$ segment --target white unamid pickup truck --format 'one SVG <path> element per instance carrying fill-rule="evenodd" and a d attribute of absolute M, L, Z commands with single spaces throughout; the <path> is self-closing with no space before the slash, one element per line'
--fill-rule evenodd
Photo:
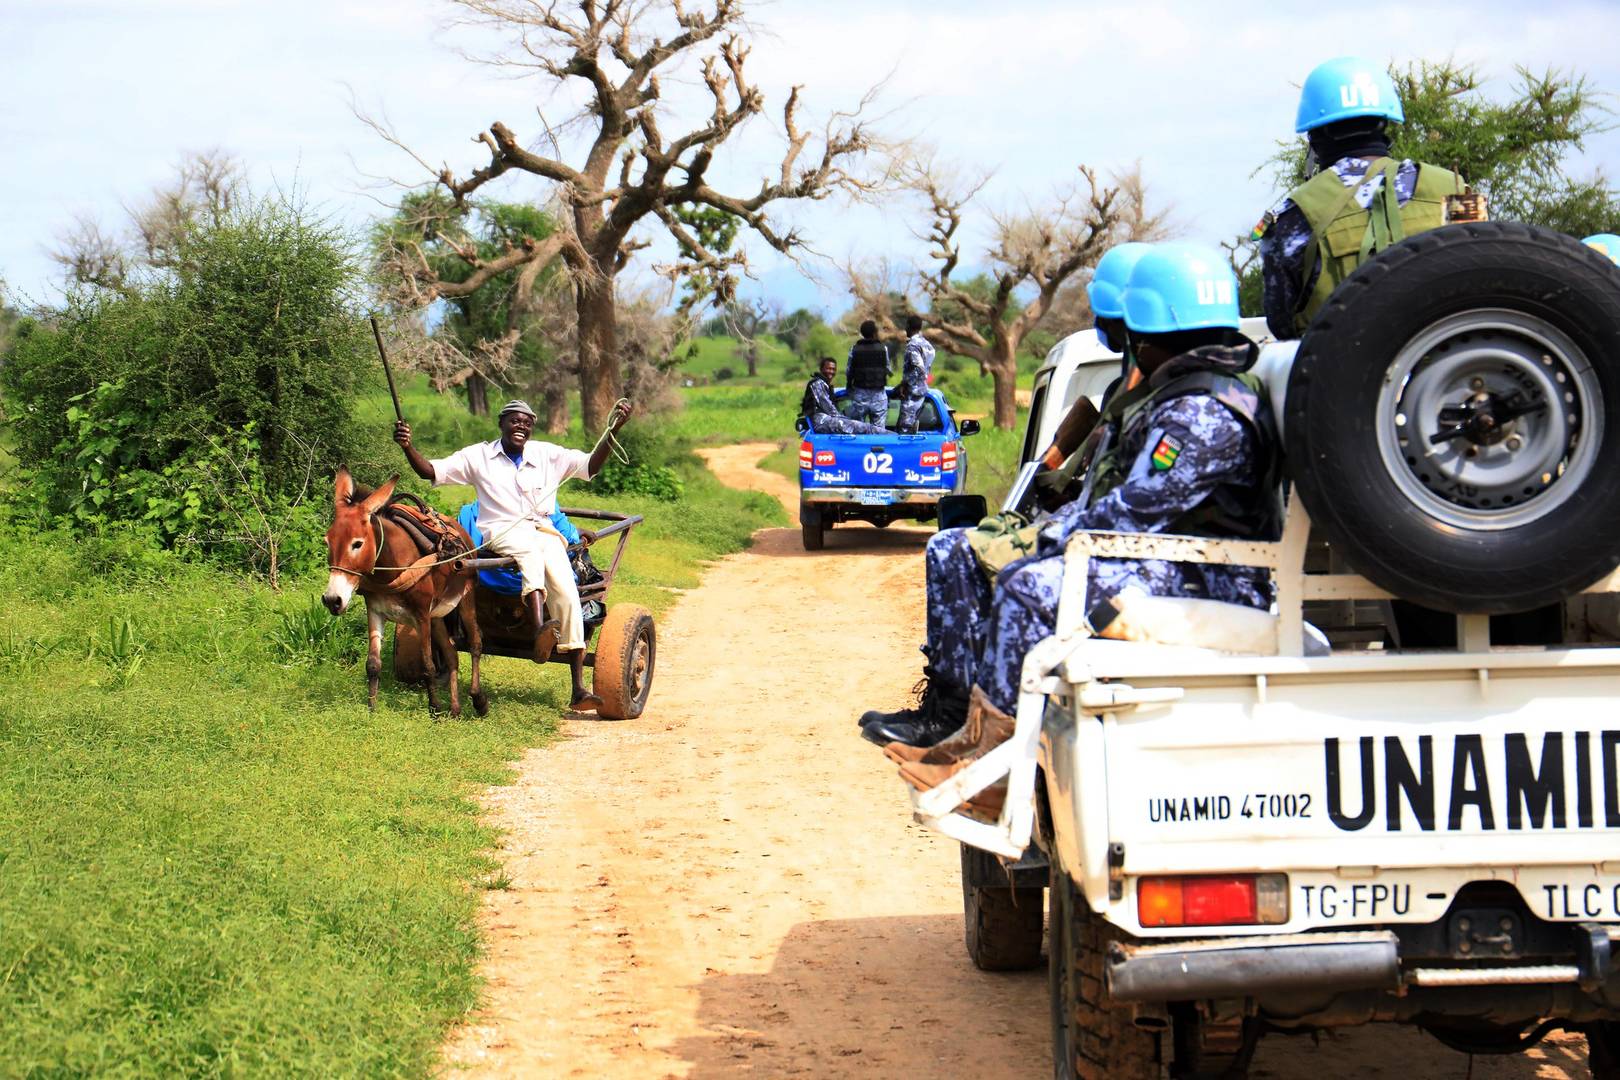
<path fill-rule="evenodd" d="M 1047 948 L 1057 1077 L 1242 1076 L 1262 1035 L 1386 1021 L 1415 1023 L 1457 1050 L 1514 1053 L 1561 1027 L 1586 1034 L 1594 1076 L 1620 1077 L 1620 635 L 1614 594 L 1620 587 L 1620 481 L 1620 272 L 1567 238 L 1525 226 L 1453 226 L 1410 239 L 1373 259 L 1344 284 L 1301 343 L 1265 343 L 1259 364 L 1287 447 L 1287 515 L 1281 538 L 1264 542 L 1092 533 L 1071 542 L 1057 632 L 1028 657 L 1013 738 L 934 791 L 913 797 L 917 819 L 962 841 L 968 948 L 982 968 L 1029 967 L 1041 954 L 1043 885 L 1051 895 Z M 1258 647 L 1093 639 L 1081 617 L 1086 559 L 1142 556 L 1270 568 L 1278 593 Z M 1077 337 L 1061 344 L 1039 376 L 1026 457 L 1039 453 L 1057 412 L 1105 378 L 1107 361 Z M 996 782 L 1008 787 L 1002 819 L 986 824 L 956 811 L 962 800 Z"/>

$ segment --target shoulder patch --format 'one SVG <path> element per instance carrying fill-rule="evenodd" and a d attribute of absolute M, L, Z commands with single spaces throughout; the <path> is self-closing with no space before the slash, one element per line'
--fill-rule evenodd
<path fill-rule="evenodd" d="M 1249 235 L 1249 239 L 1256 242 L 1264 238 L 1275 222 L 1277 214 L 1277 210 L 1270 210 L 1265 213 L 1252 229 Z"/>
<path fill-rule="evenodd" d="M 1167 471 L 1174 466 L 1179 457 L 1182 447 L 1181 442 L 1168 434 L 1162 436 L 1152 452 L 1151 459 L 1153 471 L 1158 472 Z"/>

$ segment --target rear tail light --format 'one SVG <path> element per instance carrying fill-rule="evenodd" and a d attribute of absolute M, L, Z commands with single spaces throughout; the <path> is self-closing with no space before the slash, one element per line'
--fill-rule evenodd
<path fill-rule="evenodd" d="M 1143 877 L 1137 882 L 1137 919 L 1143 927 L 1283 924 L 1289 920 L 1287 878 L 1284 874 L 1243 874 L 1233 875 Z"/>
<path fill-rule="evenodd" d="M 941 450 L 941 468 L 946 471 L 954 471 L 957 466 L 957 444 L 953 442 L 943 443 Z"/>
<path fill-rule="evenodd" d="M 812 469 L 813 465 L 813 447 L 811 443 L 807 441 L 802 441 L 799 450 L 799 465 L 801 469 Z"/>

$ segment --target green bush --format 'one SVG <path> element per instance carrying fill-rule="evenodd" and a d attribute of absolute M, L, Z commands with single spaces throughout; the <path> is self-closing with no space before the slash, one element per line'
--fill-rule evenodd
<path fill-rule="evenodd" d="M 316 481 L 344 462 L 362 467 L 382 461 L 387 433 L 354 424 L 351 402 L 375 375 L 370 339 L 353 306 L 359 280 L 341 234 L 285 200 L 262 200 L 183 235 L 172 269 L 151 272 L 122 291 L 80 290 L 18 342 L 0 373 L 0 389 L 23 479 L 15 495 L 25 517 L 65 517 L 79 528 L 132 521 L 151 525 L 164 543 L 192 542 L 204 550 L 275 576 L 280 550 L 311 551 L 314 538 L 289 532 L 289 523 L 309 523 L 296 509 L 318 494 Z"/>

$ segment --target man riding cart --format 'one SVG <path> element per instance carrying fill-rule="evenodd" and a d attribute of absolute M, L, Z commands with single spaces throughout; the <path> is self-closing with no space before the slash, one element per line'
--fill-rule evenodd
<path fill-rule="evenodd" d="M 569 479 L 595 477 L 607 460 L 614 436 L 634 411 L 626 400 L 615 405 L 606 431 L 590 453 L 530 439 L 536 415 L 524 400 L 507 402 L 499 414 L 500 439 L 468 446 L 444 458 L 429 460 L 412 445 L 410 426 L 402 420 L 396 423 L 394 436 L 416 474 L 438 486 L 453 484 L 472 485 L 480 505 L 478 525 L 486 537 L 483 546 L 495 554 L 515 559 L 521 579 L 521 602 L 530 609 L 537 627 L 533 653 L 537 663 L 549 659 L 554 651 L 568 655 L 572 680 L 570 707 L 577 711 L 596 711 L 604 702 L 584 687 L 583 670 L 586 658 L 585 624 L 574 570 L 569 558 L 568 543 L 555 524 L 558 488 Z"/>

